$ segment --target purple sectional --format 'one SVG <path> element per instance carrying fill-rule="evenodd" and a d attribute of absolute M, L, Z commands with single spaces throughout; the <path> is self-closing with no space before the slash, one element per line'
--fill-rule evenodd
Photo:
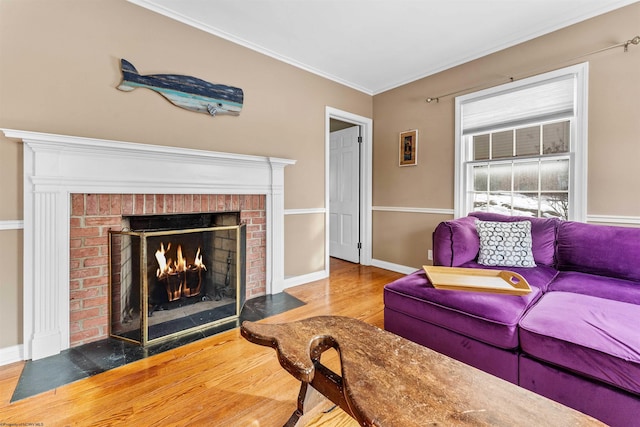
<path fill-rule="evenodd" d="M 549 219 L 510 217 L 496 214 L 476 212 L 466 217 L 440 223 L 433 234 L 434 264 L 456 267 L 507 269 L 521 274 L 531 284 L 532 292 L 524 296 L 516 296 L 474 292 L 439 290 L 433 288 L 422 269 L 384 286 L 385 329 L 593 416 L 612 426 L 640 426 L 640 228 L 615 227 Z M 536 267 L 487 267 L 476 262 L 481 242 L 476 229 L 476 220 L 509 222 L 526 220 L 531 222 L 532 251 Z"/>

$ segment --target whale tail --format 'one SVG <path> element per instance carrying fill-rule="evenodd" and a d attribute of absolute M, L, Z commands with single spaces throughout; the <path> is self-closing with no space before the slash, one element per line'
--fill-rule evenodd
<path fill-rule="evenodd" d="M 124 91 L 131 91 L 135 89 L 135 86 L 131 86 L 129 83 L 130 77 L 131 75 L 138 76 L 139 74 L 135 67 L 128 61 L 124 59 L 121 59 L 121 69 L 123 78 L 120 84 L 117 89 Z"/>

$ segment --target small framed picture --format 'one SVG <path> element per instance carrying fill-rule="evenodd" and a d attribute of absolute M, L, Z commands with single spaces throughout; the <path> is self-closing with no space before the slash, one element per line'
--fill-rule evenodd
<path fill-rule="evenodd" d="M 399 166 L 412 166 L 417 165 L 417 154 L 418 136 L 418 132 L 416 128 L 415 130 L 405 131 L 400 133 L 399 144 Z"/>

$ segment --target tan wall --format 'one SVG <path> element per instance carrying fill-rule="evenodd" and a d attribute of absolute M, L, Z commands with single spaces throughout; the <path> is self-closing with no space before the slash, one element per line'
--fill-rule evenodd
<path fill-rule="evenodd" d="M 325 268 L 325 216 L 322 214 L 311 214 L 307 215 L 287 215 L 285 218 L 285 259 L 299 259 L 301 263 L 289 265 L 286 272 L 286 276 L 298 276 L 310 273 L 321 271 Z"/>
<path fill-rule="evenodd" d="M 0 132 L 0 176 L 2 180 L 0 191 L 2 198 L 0 202 L 0 220 L 13 220 L 22 219 L 23 215 L 23 193 L 22 170 L 23 156 L 22 145 L 14 142 L 2 139 Z M 2 90 L 0 91 L 0 106 L 5 103 Z M 0 53 L 0 62 L 3 56 Z M 0 114 L 0 124 L 2 117 Z"/>
<path fill-rule="evenodd" d="M 393 90 L 374 96 L 374 147 L 373 206 L 412 207 L 428 209 L 453 209 L 454 175 L 454 96 L 443 97 L 439 103 L 427 104 L 424 99 L 476 87 L 480 89 L 507 82 L 510 76 L 520 78 L 589 60 L 588 197 L 587 215 L 640 216 L 640 197 L 636 196 L 640 173 L 637 163 L 640 158 L 640 121 L 637 116 L 640 110 L 640 46 L 631 46 L 626 54 L 621 48 L 571 61 L 566 60 L 628 40 L 637 35 L 640 18 L 640 2 L 629 6 L 423 79 Z M 415 267 L 427 262 L 426 252 L 431 246 L 431 233 L 439 221 L 446 218 L 439 214 L 392 212 L 375 212 L 373 219 L 373 258 Z M 419 132 L 418 166 L 398 168 L 398 134 L 402 131 L 417 128 Z"/>
<path fill-rule="evenodd" d="M 395 264 L 419 268 L 423 265 L 431 263 L 427 260 L 428 250 L 431 249 L 432 234 L 437 224 L 451 218 L 445 215 L 418 214 L 403 212 L 382 212 L 373 212 L 373 222 L 376 228 L 373 236 L 374 258 Z"/>
<path fill-rule="evenodd" d="M 0 127 L 43 132 L 296 159 L 298 163 L 285 169 L 285 209 L 324 208 L 325 105 L 366 117 L 372 117 L 372 97 L 151 12 L 122 0 L 68 0 L 63 2 L 46 0 L 2 1 L 0 5 Z M 244 107 L 239 117 L 219 116 L 214 118 L 178 108 L 150 90 L 138 89 L 132 92 L 122 92 L 116 89 L 121 77 L 119 58 L 130 60 L 142 74 L 165 73 L 182 74 L 242 88 L 245 94 Z M 324 268 L 324 245 L 306 231 L 319 227 L 318 215 L 297 215 L 295 219 L 286 219 L 285 275 L 289 276 L 314 272 Z M 0 169 L 3 181 L 0 220 L 22 220 L 22 146 L 0 136 Z M 0 298 L 0 310 L 5 325 L 21 325 L 21 259 L 19 255 L 1 281 L 2 289 L 10 289 L 11 298 Z M 15 231 L 0 232 L 0 246 L 12 253 L 22 254 Z M 2 336 L 0 348 L 23 342 L 12 333 Z"/>
<path fill-rule="evenodd" d="M 22 306 L 23 302 L 21 285 L 22 281 L 22 239 L 23 235 L 21 230 L 0 230 L 0 260 L 2 260 L 2 274 L 0 274 L 0 289 L 2 297 L 0 299 L 0 323 L 3 327 L 0 337 L 0 349 L 12 346 L 22 342 Z"/>

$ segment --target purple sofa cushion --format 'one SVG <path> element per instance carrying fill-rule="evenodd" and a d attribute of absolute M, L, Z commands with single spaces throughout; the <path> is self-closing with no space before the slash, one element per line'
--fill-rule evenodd
<path fill-rule="evenodd" d="M 540 360 L 604 382 L 640 395 L 640 334 L 638 330 L 638 319 L 640 319 L 640 306 L 586 295 L 558 292 L 551 292 L 544 295 L 536 305 L 530 309 L 520 322 L 520 344 L 524 352 Z"/>
<path fill-rule="evenodd" d="M 540 288 L 532 287 L 532 292 L 524 296 L 517 296 L 475 292 L 440 290 L 434 288 L 429 282 L 424 271 L 420 270 L 386 285 L 384 289 L 384 301 L 385 307 L 418 319 L 450 330 L 503 349 L 512 349 L 518 346 L 517 325 L 525 310 L 541 296 Z M 525 270 L 538 270 L 536 269 L 521 269 Z"/>
<path fill-rule="evenodd" d="M 640 283 L 627 280 L 588 274 L 579 272 L 567 271 L 560 271 L 549 286 L 548 291 L 562 291 L 582 294 L 634 304 L 640 305 Z"/>
<path fill-rule="evenodd" d="M 631 280 L 640 281 L 640 228 L 609 226 L 580 223 L 567 221 L 560 224 L 558 230 L 558 244 L 557 253 L 559 269 L 577 271 Z"/>
<path fill-rule="evenodd" d="M 518 216 L 509 216 L 487 212 L 473 212 L 468 215 L 483 221 L 517 222 L 522 221 L 531 221 L 532 249 L 534 259 L 537 265 L 555 266 L 555 248 L 557 225 L 560 221 L 553 218 L 541 218 Z"/>
<path fill-rule="evenodd" d="M 475 223 L 476 218 L 472 217 L 464 217 L 458 219 L 439 223 L 433 234 L 433 241 L 434 265 L 453 266 L 458 266 L 466 262 L 474 260 L 478 254 L 480 243 L 478 234 L 476 230 Z"/>

